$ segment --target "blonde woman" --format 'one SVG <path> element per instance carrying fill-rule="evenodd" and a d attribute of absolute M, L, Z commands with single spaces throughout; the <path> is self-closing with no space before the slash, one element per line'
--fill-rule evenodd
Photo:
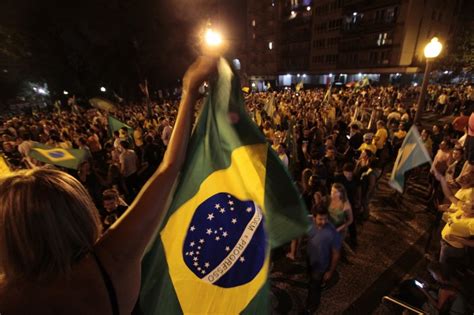
<path fill-rule="evenodd" d="M 336 228 L 339 233 L 343 236 L 346 234 L 348 228 L 353 222 L 353 214 L 351 206 L 347 196 L 347 193 L 343 185 L 338 183 L 333 184 L 331 189 L 329 207 L 328 206 L 329 214 L 329 218 L 331 222 Z"/>
<path fill-rule="evenodd" d="M 198 88 L 215 68 L 216 60 L 210 57 L 200 57 L 188 70 L 183 79 L 183 94 L 174 130 L 162 164 L 145 185 L 127 211 L 102 235 L 101 226 L 97 210 L 85 188 L 77 180 L 65 173 L 53 170 L 40 169 L 20 172 L 0 179 L 0 264 L 2 277 L 0 281 L 0 313 L 9 315 L 26 314 L 130 314 L 137 300 L 140 287 L 141 259 L 147 246 L 164 216 L 166 201 L 184 161 L 194 115 L 194 106 L 198 97 Z"/>

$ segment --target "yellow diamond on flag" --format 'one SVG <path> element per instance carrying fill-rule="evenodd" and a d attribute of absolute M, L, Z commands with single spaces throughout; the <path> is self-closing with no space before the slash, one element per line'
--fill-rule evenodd
<path fill-rule="evenodd" d="M 203 181 L 197 193 L 173 214 L 162 231 L 161 236 L 172 282 L 184 314 L 236 314 L 241 313 L 265 283 L 267 277 L 269 262 L 269 249 L 265 239 L 258 234 L 258 228 L 263 225 L 263 216 L 266 212 L 264 203 L 265 195 L 266 161 L 268 148 L 266 144 L 255 144 L 241 147 L 232 152 L 231 165 L 226 169 L 215 171 Z M 262 256 L 251 277 L 243 277 L 241 282 L 235 283 L 235 274 L 227 284 L 218 281 L 247 263 L 254 264 L 251 256 L 243 257 L 247 250 L 256 244 Z M 211 257 L 205 257 L 206 246 L 213 246 L 213 252 L 217 245 L 227 241 L 230 246 L 223 246 L 225 251 L 220 260 L 213 262 Z M 242 213 L 252 218 L 246 221 L 239 235 L 232 235 L 232 228 L 242 223 Z M 228 201 L 207 206 L 206 202 L 222 194 Z M 196 219 L 196 213 L 205 205 L 203 219 Z M 243 200 L 248 204 L 242 208 L 238 208 L 238 203 Z M 233 245 L 228 241 L 235 236 Z M 193 235 L 200 235 L 195 240 Z M 247 206 L 253 203 L 254 207 Z M 195 294 L 199 292 L 206 294 Z"/>

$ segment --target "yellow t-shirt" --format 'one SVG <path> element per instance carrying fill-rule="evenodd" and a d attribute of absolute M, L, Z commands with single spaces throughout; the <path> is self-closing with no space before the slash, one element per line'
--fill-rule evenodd
<path fill-rule="evenodd" d="M 382 129 L 378 129 L 375 135 L 373 142 L 376 145 L 377 149 L 381 149 L 383 148 L 388 137 L 388 133 L 386 129 L 384 128 L 380 128 Z"/>
<path fill-rule="evenodd" d="M 394 136 L 399 139 L 403 139 L 406 136 L 407 132 L 403 130 L 398 130 L 398 131 L 394 133 Z"/>
<path fill-rule="evenodd" d="M 358 150 L 362 152 L 364 150 L 368 150 L 375 154 L 377 150 L 377 148 L 372 142 L 371 144 L 363 143 L 359 148 Z"/>
<path fill-rule="evenodd" d="M 446 235 L 451 234 L 460 237 L 464 238 L 468 238 L 474 235 L 474 217 L 467 218 L 462 216 L 464 212 L 461 210 L 456 211 L 456 212 L 449 214 L 448 218 L 447 223 L 443 229 L 441 234 L 444 241 L 445 241 L 452 246 L 458 248 L 462 248 L 465 246 L 459 242 L 453 241 L 449 241 L 446 239 Z"/>

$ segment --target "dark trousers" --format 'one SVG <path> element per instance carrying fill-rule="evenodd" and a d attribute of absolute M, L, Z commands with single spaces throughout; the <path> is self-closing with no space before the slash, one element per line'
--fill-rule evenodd
<path fill-rule="evenodd" d="M 138 193 L 139 189 L 138 177 L 136 173 L 134 173 L 124 178 L 124 183 L 127 190 L 127 198 L 129 203 L 131 203 Z"/>
<path fill-rule="evenodd" d="M 310 280 L 308 286 L 308 294 L 306 303 L 307 311 L 308 309 L 312 315 L 317 309 L 320 303 L 321 295 L 321 289 L 322 281 L 324 273 L 318 272 L 312 272 L 310 278 Z"/>

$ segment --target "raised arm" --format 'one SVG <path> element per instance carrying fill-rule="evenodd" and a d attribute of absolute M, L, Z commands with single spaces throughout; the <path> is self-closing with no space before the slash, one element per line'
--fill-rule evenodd
<path fill-rule="evenodd" d="M 183 79 L 183 91 L 178 113 L 169 144 L 161 164 L 157 170 L 147 182 L 129 208 L 124 214 L 107 232 L 97 244 L 96 249 L 113 258 L 114 261 L 120 260 L 135 261 L 141 260 L 147 245 L 159 227 L 166 212 L 166 204 L 178 175 L 184 162 L 194 116 L 194 108 L 198 95 L 198 88 L 210 75 L 216 67 L 216 58 L 208 57 L 201 57 L 190 66 Z"/>

